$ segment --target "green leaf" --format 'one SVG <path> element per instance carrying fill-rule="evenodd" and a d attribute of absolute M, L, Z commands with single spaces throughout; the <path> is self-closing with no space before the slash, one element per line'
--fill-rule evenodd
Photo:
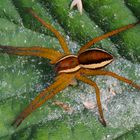
<path fill-rule="evenodd" d="M 98 120 L 98 113 L 96 105 L 95 92 L 93 88 L 85 84 L 80 82 L 75 86 L 70 86 L 35 111 L 28 117 L 23 122 L 17 129 L 11 126 L 12 122 L 17 116 L 30 102 L 42 90 L 53 82 L 55 78 L 54 71 L 54 66 L 50 65 L 48 60 L 40 58 L 15 56 L 4 54 L 0 54 L 0 135 L 0 139 L 9 140 L 25 140 L 29 139 L 40 140 L 74 140 L 83 140 L 122 139 L 139 140 L 140 122 L 140 91 L 137 90 L 115 79 L 108 77 L 89 77 L 93 80 L 98 83 L 101 93 L 101 97 L 105 118 L 107 122 L 107 128 L 103 127 Z M 26 8 L 32 8 L 43 19 L 51 24 L 64 35 L 72 52 L 76 53 L 79 48 L 92 38 L 111 30 L 136 21 L 139 17 L 140 1 L 126 0 L 125 3 L 121 1 L 97 0 L 83 1 L 83 6 L 85 10 L 82 16 L 76 9 L 70 10 L 69 7 L 71 1 L 67 0 L 19 0 L 0 0 L 0 45 L 4 45 L 24 47 L 39 46 L 56 49 L 57 50 L 62 51 L 58 41 L 51 32 L 47 31 L 42 25 L 27 12 Z M 116 57 L 114 62 L 106 68 L 107 69 L 132 80 L 140 85 L 140 70 L 139 57 L 140 41 L 139 36 L 140 24 L 137 27 L 120 34 L 110 39 L 106 39 L 97 43 L 94 47 L 102 48 L 113 54 Z M 73 112 L 66 112 L 61 108 L 52 103 L 57 100 L 69 104 Z M 95 107 L 94 109 L 90 110 L 84 106 L 87 103 L 92 103 Z"/>
<path fill-rule="evenodd" d="M 106 31 L 113 30 L 113 29 L 121 27 L 128 24 L 136 22 L 138 19 L 133 13 L 127 6 L 127 0 L 126 1 L 126 3 L 125 3 L 121 0 L 116 1 L 112 0 L 107 1 L 105 0 L 101 1 L 97 0 L 98 1 L 92 0 L 89 2 L 85 0 L 83 0 L 85 5 L 85 10 L 89 12 L 90 17 L 97 22 L 100 26 L 100 27 Z M 117 36 L 114 36 L 117 38 L 119 35 L 119 40 L 117 39 L 112 39 L 113 42 L 118 44 L 119 48 L 118 50 L 121 55 L 127 57 L 125 58 L 133 60 L 137 59 L 140 60 L 139 56 L 140 48 L 139 43 L 140 45 L 140 40 L 136 37 L 134 36 L 140 36 L 140 31 L 139 33 L 140 28 L 138 25 L 137 27 L 131 30 L 125 31 L 127 32 L 122 33 Z M 132 5 L 136 5 L 135 1 L 130 4 Z M 92 12 L 95 13 L 95 12 L 98 14 L 92 14 Z M 135 9 L 138 9 L 138 7 L 135 7 Z M 140 3 L 139 1 L 138 3 Z"/>

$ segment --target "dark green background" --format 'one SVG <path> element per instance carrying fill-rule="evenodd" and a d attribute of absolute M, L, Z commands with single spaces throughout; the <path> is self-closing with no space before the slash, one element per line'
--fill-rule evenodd
<path fill-rule="evenodd" d="M 80 82 L 74 87 L 68 87 L 54 98 L 30 115 L 21 125 L 18 129 L 16 129 L 10 125 L 15 118 L 29 103 L 42 89 L 52 83 L 54 76 L 53 66 L 50 65 L 48 60 L 32 57 L 24 57 L 10 56 L 6 54 L 0 54 L 0 139 L 5 140 L 74 140 L 96 140 L 113 139 L 140 140 L 140 91 L 137 90 L 121 82 L 108 77 L 90 77 L 97 82 L 100 88 L 104 110 L 104 114 L 108 124 L 106 128 L 105 128 L 99 123 L 98 118 L 97 108 L 91 111 L 85 108 L 83 104 L 87 99 L 96 103 L 94 94 L 94 89 L 87 85 Z M 51 32 L 47 30 L 35 19 L 27 12 L 26 7 L 33 8 L 36 13 L 47 22 L 51 24 L 64 35 L 72 52 L 76 53 L 79 48 L 91 39 L 104 33 L 131 23 L 133 23 L 140 19 L 140 0 L 89 0 L 83 0 L 83 4 L 84 10 L 82 15 L 80 15 L 76 8 L 70 10 L 69 8 L 72 1 L 68 0 L 0 0 L 0 45 L 22 46 L 25 47 L 38 46 L 54 48 L 58 50 L 62 50 L 57 40 Z M 138 26 L 108 39 L 101 41 L 93 46 L 95 47 L 102 48 L 109 52 L 115 56 L 115 60 L 107 69 L 133 80 L 140 85 L 140 24 Z M 58 100 L 68 104 L 75 110 L 72 114 L 65 112 L 60 108 L 52 103 L 56 100 Z M 115 96 L 110 92 L 116 92 Z"/>

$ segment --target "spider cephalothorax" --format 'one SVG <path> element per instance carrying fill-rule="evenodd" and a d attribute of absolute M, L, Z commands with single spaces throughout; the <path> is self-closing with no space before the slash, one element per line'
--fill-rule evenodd
<path fill-rule="evenodd" d="M 25 109 L 15 120 L 13 123 L 13 125 L 19 126 L 24 119 L 32 112 L 39 107 L 45 102 L 49 99 L 56 95 L 56 94 L 64 89 L 76 79 L 88 84 L 94 87 L 95 89 L 96 97 L 100 119 L 101 123 L 105 126 L 106 126 L 106 122 L 103 115 L 102 107 L 100 99 L 100 92 L 98 87 L 96 83 L 87 78 L 86 76 L 91 75 L 104 75 L 111 76 L 119 80 L 127 83 L 136 88 L 140 90 L 140 86 L 134 83 L 130 80 L 121 76 L 120 76 L 115 73 L 108 71 L 103 70 L 100 68 L 102 68 L 109 64 L 113 61 L 113 56 L 107 52 L 101 49 L 97 49 L 97 48 L 86 50 L 89 48 L 97 42 L 110 36 L 114 35 L 127 29 L 131 28 L 140 23 L 140 22 L 134 23 L 135 24 L 130 24 L 100 36 L 91 40 L 83 46 L 81 48 L 78 53 L 78 55 L 74 55 L 70 53 L 69 49 L 65 40 L 61 34 L 49 24 L 44 22 L 41 18 L 36 15 L 31 9 L 30 13 L 40 22 L 47 28 L 54 33 L 56 37 L 57 37 L 64 52 L 62 53 L 53 49 L 48 48 L 36 47 L 25 48 L 25 47 L 0 46 L 0 51 L 1 53 L 5 53 L 24 56 L 36 56 L 49 59 L 52 62 L 50 63 L 55 65 L 55 71 L 57 72 L 57 76 L 55 82 L 41 92 Z"/>

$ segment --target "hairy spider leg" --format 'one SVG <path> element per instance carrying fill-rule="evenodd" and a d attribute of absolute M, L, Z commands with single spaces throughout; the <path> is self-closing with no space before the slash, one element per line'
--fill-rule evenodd
<path fill-rule="evenodd" d="M 29 106 L 26 107 L 22 113 L 20 113 L 20 115 L 16 118 L 12 124 L 13 125 L 17 126 L 18 127 L 27 116 L 33 111 L 34 111 L 34 105 L 39 102 L 41 98 L 42 98 L 47 94 L 49 94 L 47 93 L 51 91 L 51 90 L 56 88 L 60 83 L 60 81 L 57 81 L 55 82 L 46 89 L 44 90 L 37 96 L 36 97 L 29 105 Z"/>
<path fill-rule="evenodd" d="M 25 110 L 21 113 L 20 114 L 12 124 L 13 125 L 17 127 L 21 124 L 24 119 L 35 110 L 41 106 L 43 104 L 49 99 L 50 99 L 54 96 L 59 92 L 66 88 L 69 84 L 74 76 L 74 74 L 63 74 L 62 73 L 61 78 L 59 78 L 52 84 L 38 95 L 29 105 L 29 107 L 28 105 L 26 109 L 25 107 Z"/>
<path fill-rule="evenodd" d="M 96 98 L 98 109 L 99 114 L 100 116 L 100 120 L 99 118 L 100 122 L 104 125 L 102 126 L 106 126 L 106 121 L 105 121 L 102 109 L 102 107 L 100 99 L 100 91 L 96 83 L 86 77 L 79 75 L 75 77 L 77 78 L 75 79 L 77 79 L 92 86 L 95 88 Z"/>
<path fill-rule="evenodd" d="M 87 75 L 105 75 L 110 76 L 119 80 L 120 81 L 122 81 L 134 87 L 139 90 L 140 90 L 140 86 L 133 82 L 133 81 L 126 78 L 118 75 L 118 74 L 108 71 L 102 70 L 93 70 L 85 69 L 81 69 L 80 72 Z"/>
<path fill-rule="evenodd" d="M 10 54 L 12 54 L 24 56 L 36 56 L 50 59 L 52 63 L 57 63 L 55 62 L 59 60 L 57 59 L 59 59 L 63 56 L 60 52 L 50 48 L 34 47 L 27 47 L 29 48 L 25 47 L 20 47 L 4 46 L 0 46 L 0 52 Z"/>
<path fill-rule="evenodd" d="M 96 43 L 104 39 L 119 33 L 133 27 L 140 23 L 140 21 L 139 21 L 136 23 L 130 24 L 117 29 L 107 33 L 98 37 L 94 38 L 88 42 L 83 46 L 82 46 L 78 52 L 78 54 L 79 54 L 87 49 Z"/>
<path fill-rule="evenodd" d="M 33 16 L 34 17 L 43 25 L 47 28 L 52 32 L 53 32 L 59 41 L 60 44 L 65 54 L 70 54 L 70 51 L 66 42 L 64 38 L 54 27 L 47 23 L 42 19 L 35 13 L 34 14 L 33 10 L 29 9 L 29 11 Z"/>

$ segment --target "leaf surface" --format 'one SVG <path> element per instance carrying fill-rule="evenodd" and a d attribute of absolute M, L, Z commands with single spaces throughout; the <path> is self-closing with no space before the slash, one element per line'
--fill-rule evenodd
<path fill-rule="evenodd" d="M 11 126 L 12 122 L 16 117 L 30 102 L 38 93 L 54 81 L 54 66 L 50 65 L 48 60 L 34 57 L 21 57 L 4 54 L 0 54 L 0 133 L 0 139 L 11 140 L 26 140 L 30 139 L 39 140 L 82 140 L 89 139 L 87 140 L 130 139 L 139 140 L 140 122 L 140 92 L 130 86 L 110 77 L 96 76 L 98 77 L 89 77 L 93 80 L 97 82 L 101 92 L 101 98 L 104 110 L 104 114 L 107 121 L 107 127 L 105 128 L 99 123 L 94 89 L 88 85 L 80 82 L 75 86 L 70 86 L 42 106 L 30 115 L 17 129 Z M 56 38 L 33 18 L 26 10 L 26 8 L 33 8 L 35 12 L 47 22 L 51 23 L 55 28 L 61 32 L 66 39 L 72 52 L 76 53 L 79 48 L 92 38 L 100 35 L 106 32 L 136 21 L 139 17 L 140 2 L 135 3 L 135 0 L 126 0 L 122 3 L 120 0 L 116 2 L 107 0 L 91 0 L 89 1 L 83 0 L 83 4 L 84 10 L 82 15 L 75 9 L 70 10 L 70 0 L 36 0 L 32 1 L 26 0 L 0 0 L 0 44 L 5 45 L 25 47 L 38 46 L 53 48 L 62 51 L 62 50 Z M 94 47 L 102 48 L 111 53 L 115 56 L 115 61 L 106 68 L 109 70 L 115 72 L 134 81 L 140 85 L 140 65 L 139 61 L 140 37 L 140 24 L 138 26 L 117 36 L 106 39 L 96 44 Z M 73 113 L 66 112 L 61 108 L 53 104 L 54 101 L 60 101 L 69 105 L 73 109 Z M 84 105 L 86 103 L 92 103 L 96 107 L 92 110 L 88 110 Z"/>

